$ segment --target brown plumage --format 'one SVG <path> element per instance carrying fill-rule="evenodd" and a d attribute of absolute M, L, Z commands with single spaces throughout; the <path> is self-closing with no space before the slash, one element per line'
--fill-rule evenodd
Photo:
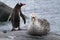
<path fill-rule="evenodd" d="M 18 28 L 18 30 L 20 30 L 20 26 L 19 28 L 20 24 L 20 16 L 21 16 L 24 21 L 24 25 L 26 22 L 25 18 L 21 11 L 21 7 L 26 4 L 19 3 L 21 4 L 18 4 L 18 2 L 12 11 L 12 13 L 10 15 L 9 20 L 11 20 L 12 26 L 13 26 L 12 31 L 16 29 L 15 28 L 19 27 Z M 19 13 L 20 11 L 20 14 Z"/>

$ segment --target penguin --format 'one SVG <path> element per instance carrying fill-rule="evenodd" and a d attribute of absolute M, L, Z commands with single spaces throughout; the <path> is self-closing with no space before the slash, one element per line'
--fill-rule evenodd
<path fill-rule="evenodd" d="M 50 30 L 50 26 L 49 22 L 45 19 L 41 19 L 37 18 L 35 14 L 33 13 L 31 16 L 30 21 L 31 19 L 29 26 L 28 24 L 27 32 L 28 34 L 36 36 L 34 35 L 39 36 L 40 36 L 48 34 Z"/>
<path fill-rule="evenodd" d="M 17 3 L 11 13 L 8 19 L 10 22 L 11 20 L 12 26 L 12 31 L 15 31 L 15 28 L 18 28 L 18 30 L 22 30 L 20 28 L 20 16 L 21 16 L 24 22 L 25 25 L 26 21 L 25 16 L 26 15 L 22 14 L 21 7 L 25 5 L 27 4 L 25 4 L 19 3 L 21 4 Z"/>

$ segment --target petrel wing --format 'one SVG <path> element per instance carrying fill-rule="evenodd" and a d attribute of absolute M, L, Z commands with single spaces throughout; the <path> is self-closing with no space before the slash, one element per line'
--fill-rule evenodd
<path fill-rule="evenodd" d="M 20 13 L 20 15 L 24 21 L 24 25 L 26 23 L 26 19 L 24 15 L 25 14 Z"/>

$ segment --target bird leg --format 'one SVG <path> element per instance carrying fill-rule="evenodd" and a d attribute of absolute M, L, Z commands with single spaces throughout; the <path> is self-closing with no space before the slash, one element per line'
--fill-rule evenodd
<path fill-rule="evenodd" d="M 14 28 L 10 31 L 16 31 Z"/>

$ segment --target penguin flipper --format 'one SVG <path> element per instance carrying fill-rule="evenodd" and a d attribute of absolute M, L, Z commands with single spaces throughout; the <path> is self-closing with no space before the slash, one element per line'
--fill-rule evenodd
<path fill-rule="evenodd" d="M 11 13 L 8 18 L 8 21 L 12 20 L 11 19 L 12 13 Z"/>
<path fill-rule="evenodd" d="M 11 19 L 10 17 L 9 22 Z"/>
<path fill-rule="evenodd" d="M 22 18 L 24 22 L 25 25 L 26 21 L 25 17 L 21 12 L 20 15 Z"/>

